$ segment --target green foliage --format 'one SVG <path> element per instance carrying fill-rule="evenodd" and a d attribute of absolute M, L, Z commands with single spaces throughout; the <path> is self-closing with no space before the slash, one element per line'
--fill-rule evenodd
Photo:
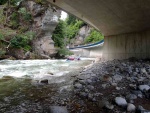
<path fill-rule="evenodd" d="M 0 9 L 0 24 L 4 24 L 5 18 L 4 14 L 3 13 L 3 9 Z"/>
<path fill-rule="evenodd" d="M 11 27 L 15 29 L 18 28 L 19 25 L 18 21 L 19 23 L 19 17 L 18 19 L 19 15 L 17 12 L 13 12 L 11 16 L 11 20 L 9 24 L 10 24 Z"/>
<path fill-rule="evenodd" d="M 60 48 L 58 51 L 58 54 L 61 56 L 72 55 L 73 53 L 68 50 L 69 49 L 64 48 Z"/>
<path fill-rule="evenodd" d="M 6 51 L 5 51 L 1 49 L 0 50 L 0 57 L 4 55 L 5 55 Z"/>
<path fill-rule="evenodd" d="M 10 4 L 16 6 L 14 5 L 18 5 L 19 1 L 20 2 L 24 0 L 10 0 Z"/>
<path fill-rule="evenodd" d="M 55 31 L 53 33 L 52 39 L 54 40 L 56 48 L 57 47 L 61 47 L 61 48 L 65 46 L 64 38 L 66 38 L 67 36 L 68 40 L 69 40 L 75 37 L 75 36 L 78 32 L 81 27 L 83 26 L 84 22 L 77 19 L 75 19 L 77 18 L 71 15 L 69 15 L 67 19 L 66 20 L 66 21 L 59 20 L 59 23 L 55 29 Z"/>
<path fill-rule="evenodd" d="M 78 20 L 77 19 L 75 24 L 71 24 L 66 27 L 66 37 L 70 39 L 74 38 L 76 34 L 77 34 L 79 30 L 82 26 L 84 24 L 83 21 Z"/>
<path fill-rule="evenodd" d="M 25 35 L 28 37 L 29 40 L 33 40 L 34 39 L 36 35 L 35 32 L 29 31 L 28 32 L 27 31 Z"/>
<path fill-rule="evenodd" d="M 3 5 L 9 1 L 7 0 L 0 0 L 0 5 Z"/>
<path fill-rule="evenodd" d="M 20 8 L 18 12 L 22 15 L 24 20 L 27 21 L 28 21 L 32 20 L 32 16 L 30 12 L 29 13 L 25 7 L 22 8 Z"/>
<path fill-rule="evenodd" d="M 0 33 L 0 40 L 3 40 L 4 39 L 4 35 Z"/>
<path fill-rule="evenodd" d="M 53 33 L 53 34 L 52 38 L 55 43 L 55 46 L 58 47 L 63 47 L 64 45 L 64 39 L 65 33 L 64 35 L 65 31 L 64 33 L 65 25 L 64 21 L 60 20 L 59 19 L 59 23 L 56 27 Z"/>
<path fill-rule="evenodd" d="M 34 38 L 35 34 L 36 33 L 30 32 L 25 33 L 27 34 L 19 34 L 12 38 L 10 42 L 11 42 L 11 46 L 15 48 L 23 48 L 27 51 L 28 51 L 32 48 L 29 46 L 31 40 Z"/>
<path fill-rule="evenodd" d="M 35 0 L 36 3 L 40 4 L 44 4 L 45 2 L 45 0 Z"/>
<path fill-rule="evenodd" d="M 76 22 L 76 17 L 71 15 L 68 15 L 67 19 L 66 17 L 66 21 L 67 25 L 75 24 Z"/>
<path fill-rule="evenodd" d="M 1 0 L 0 1 L 0 5 L 3 5 L 9 2 L 10 1 L 10 5 L 15 5 L 13 6 L 17 5 L 19 5 L 17 4 L 23 0 Z"/>
<path fill-rule="evenodd" d="M 93 29 L 90 34 L 85 40 L 85 43 L 92 43 L 97 42 L 104 39 L 104 36 L 99 32 L 97 30 Z"/>

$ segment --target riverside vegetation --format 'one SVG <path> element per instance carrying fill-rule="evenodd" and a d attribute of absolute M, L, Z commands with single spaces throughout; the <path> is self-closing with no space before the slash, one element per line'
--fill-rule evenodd
<path fill-rule="evenodd" d="M 43 58 L 50 58 L 51 55 L 49 55 L 54 53 L 50 53 L 45 50 L 42 52 L 38 52 L 43 50 L 41 49 L 41 50 L 37 47 L 39 46 L 43 47 L 43 45 L 42 44 L 38 45 L 33 42 L 40 43 L 34 40 L 38 40 L 42 38 L 44 39 L 43 31 L 38 33 L 36 29 L 36 28 L 40 26 L 35 27 L 33 27 L 37 25 L 35 24 L 37 21 L 37 16 L 42 17 L 44 13 L 48 10 L 49 6 L 47 2 L 42 0 L 31 0 L 39 7 L 43 7 L 40 9 L 37 8 L 37 10 L 33 11 L 29 8 L 29 4 L 24 2 L 24 0 L 1 0 L 0 3 L 0 17 L 1 15 L 0 22 L 0 57 L 1 59 L 10 58 L 10 59 L 14 57 L 14 59 L 27 59 L 26 56 L 24 55 L 28 52 L 33 53 L 32 55 L 33 59 L 35 58 L 42 58 L 39 56 L 48 56 Z M 82 21 L 71 15 L 68 15 L 67 19 L 65 20 L 61 20 L 59 19 L 57 23 L 54 25 L 56 25 L 53 29 L 52 33 L 48 35 L 52 35 L 52 37 L 48 36 L 51 41 L 51 37 L 54 42 L 55 47 L 49 48 L 52 49 L 56 49 L 54 50 L 58 53 L 55 55 L 62 56 L 73 54 L 67 50 L 66 47 L 68 44 L 72 43 L 72 39 L 75 39 L 76 36 L 80 30 L 83 26 L 88 26 L 87 24 Z M 82 44 L 93 43 L 95 42 L 103 39 L 103 35 L 97 31 L 93 28 L 91 28 L 90 33 L 87 35 Z M 19 57 L 16 54 L 20 54 L 24 54 L 23 57 Z M 51 10 L 55 13 L 53 6 L 50 6 Z M 56 8 L 56 12 L 60 12 L 57 10 Z M 44 29 L 42 28 L 38 29 L 41 31 L 40 29 Z M 17 53 L 15 54 L 15 55 L 11 53 Z M 52 27 L 51 25 L 48 27 Z M 28 59 L 32 59 L 31 57 Z M 45 23 L 40 23 L 43 24 Z"/>

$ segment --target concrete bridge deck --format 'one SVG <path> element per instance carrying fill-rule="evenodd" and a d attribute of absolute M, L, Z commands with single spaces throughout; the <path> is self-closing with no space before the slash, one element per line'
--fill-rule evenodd
<path fill-rule="evenodd" d="M 150 58 L 150 21 L 149 23 L 150 17 L 150 0 L 48 0 L 50 3 L 61 8 L 65 11 L 74 15 L 83 20 L 94 27 L 99 30 L 104 34 L 105 38 L 104 37 L 105 42 L 104 46 L 103 57 L 105 57 L 105 59 L 122 59 L 131 57 L 144 58 Z"/>

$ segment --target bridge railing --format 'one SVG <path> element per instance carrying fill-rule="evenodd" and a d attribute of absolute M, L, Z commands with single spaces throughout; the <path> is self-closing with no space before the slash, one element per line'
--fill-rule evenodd
<path fill-rule="evenodd" d="M 100 41 L 95 43 L 84 45 L 76 46 L 68 49 L 72 50 L 71 49 L 84 48 L 89 48 L 94 46 L 103 44 L 104 42 L 104 40 L 102 40 Z"/>

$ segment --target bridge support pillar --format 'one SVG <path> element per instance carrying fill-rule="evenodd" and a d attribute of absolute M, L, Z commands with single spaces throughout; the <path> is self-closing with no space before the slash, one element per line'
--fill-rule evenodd
<path fill-rule="evenodd" d="M 150 58 L 150 29 L 149 31 L 145 31 L 141 32 L 133 33 L 124 34 L 111 36 L 106 36 L 104 40 L 105 44 L 104 42 L 103 57 L 103 58 L 107 59 L 105 60 L 122 59 L 126 59 L 131 57 L 135 57 L 141 59 Z"/>

